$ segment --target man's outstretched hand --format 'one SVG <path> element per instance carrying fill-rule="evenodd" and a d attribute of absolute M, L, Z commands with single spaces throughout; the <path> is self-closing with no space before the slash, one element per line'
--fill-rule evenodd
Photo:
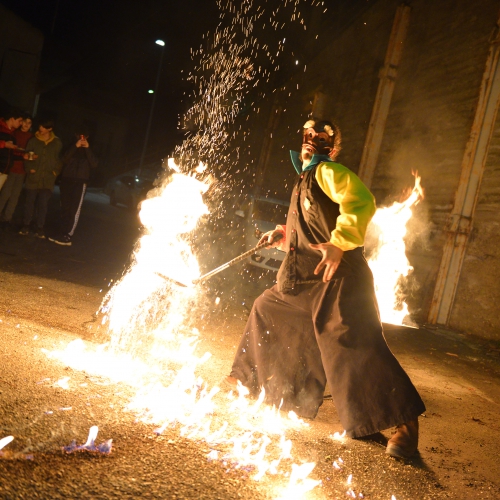
<path fill-rule="evenodd" d="M 314 274 L 317 275 L 325 268 L 323 276 L 323 282 L 327 282 L 331 280 L 341 261 L 343 254 L 343 250 L 328 242 L 329 243 L 310 244 L 311 248 L 321 251 L 322 255 L 322 260 L 315 269 Z"/>

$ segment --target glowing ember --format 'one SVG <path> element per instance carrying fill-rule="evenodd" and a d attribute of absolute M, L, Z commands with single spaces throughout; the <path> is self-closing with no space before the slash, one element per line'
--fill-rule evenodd
<path fill-rule="evenodd" d="M 8 436 L 1 439 L 0 440 L 0 450 L 1 450 L 11 442 L 15 439 L 14 438 L 13 436 Z"/>
<path fill-rule="evenodd" d="M 112 438 L 97 446 L 95 444 L 95 440 L 97 436 L 98 432 L 98 426 L 92 426 L 89 431 L 87 442 L 85 444 L 78 446 L 74 440 L 70 445 L 63 448 L 66 453 L 72 453 L 78 451 L 98 452 L 99 453 L 107 454 L 111 453 L 112 445 Z"/>
<path fill-rule="evenodd" d="M 402 324 L 409 321 L 409 314 L 402 287 L 406 278 L 413 269 L 410 265 L 406 256 L 405 237 L 407 233 L 406 225 L 412 216 L 412 207 L 419 203 L 423 197 L 423 191 L 420 184 L 420 177 L 415 173 L 415 186 L 405 201 L 401 202 L 396 202 L 391 206 L 378 209 L 375 214 L 369 227 L 367 239 L 376 239 L 377 243 L 372 250 L 368 262 L 374 276 L 376 294 L 380 311 L 382 322 L 394 324 Z"/>
<path fill-rule="evenodd" d="M 346 435 L 346 431 L 344 430 L 342 433 L 336 432 L 332 435 L 329 436 L 330 438 L 334 440 L 342 441 L 344 440 Z"/>
<path fill-rule="evenodd" d="M 63 377 L 54 383 L 54 386 L 57 386 L 63 389 L 67 390 L 69 389 L 69 385 L 68 383 L 70 379 L 70 377 Z"/>

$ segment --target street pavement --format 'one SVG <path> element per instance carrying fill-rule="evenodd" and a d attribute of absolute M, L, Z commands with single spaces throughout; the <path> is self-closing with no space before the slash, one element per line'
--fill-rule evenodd
<path fill-rule="evenodd" d="M 154 427 L 142 423 L 125 407 L 134 393 L 130 387 L 70 368 L 47 357 L 46 352 L 64 346 L 77 337 L 96 344 L 107 340 L 97 312 L 105 294 L 128 266 L 132 249 L 142 231 L 136 213 L 124 207 L 111 207 L 106 196 L 96 190 L 87 195 L 72 247 L 65 247 L 43 240 L 9 231 L 0 232 L 0 339 L 0 438 L 11 435 L 15 438 L 0 454 L 0 499 L 63 498 L 275 498 L 273 478 L 254 482 L 251 472 L 206 458 L 210 448 L 202 442 L 183 438 L 176 428 L 168 428 L 160 435 L 154 434 Z M 331 439 L 331 434 L 343 432 L 332 402 L 328 398 L 306 430 L 291 432 L 296 462 L 316 462 L 312 477 L 322 482 L 307 498 L 339 498 L 404 499 L 500 499 L 500 352 L 497 344 L 472 338 L 465 333 L 426 328 L 412 329 L 385 325 L 389 345 L 418 388 L 428 408 L 420 418 L 421 437 L 418 457 L 405 461 L 396 460 L 383 453 L 391 428 L 370 440 Z M 202 371 L 203 378 L 213 387 L 227 373 L 253 299 L 275 279 L 273 275 L 263 274 L 241 265 L 213 278 L 205 288 L 207 308 L 203 317 L 194 319 L 202 335 L 198 350 L 212 352 L 212 357 Z M 66 454 L 61 450 L 73 440 L 83 444 L 92 425 L 100 427 L 96 444 L 113 439 L 111 454 L 81 453 Z M 46 232 L 57 230 L 58 193 L 52 199 Z M 214 248 L 208 267 L 221 264 L 231 249 Z M 218 235 L 214 242 L 225 241 Z"/>

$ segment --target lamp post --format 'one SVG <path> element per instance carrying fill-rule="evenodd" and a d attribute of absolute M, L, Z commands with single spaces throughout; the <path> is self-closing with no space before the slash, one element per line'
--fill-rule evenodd
<path fill-rule="evenodd" d="M 140 159 L 139 168 L 139 174 L 141 173 L 143 166 L 144 159 L 146 152 L 148 144 L 149 136 L 155 104 L 156 96 L 158 88 L 162 66 L 164 53 L 165 42 L 159 38 L 155 43 L 161 47 L 161 52 L 157 75 L 156 78 L 155 86 L 153 91 L 149 90 L 153 95 L 149 116 L 143 148 Z"/>

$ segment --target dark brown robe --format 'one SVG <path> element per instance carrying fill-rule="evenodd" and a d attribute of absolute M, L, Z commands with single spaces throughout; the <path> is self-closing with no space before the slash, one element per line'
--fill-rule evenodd
<path fill-rule="evenodd" d="M 314 418 L 322 401 L 327 380 L 341 422 L 349 437 L 362 437 L 417 418 L 426 408 L 413 384 L 390 350 L 385 340 L 379 316 L 372 275 L 361 248 L 345 252 L 340 266 L 330 282 L 324 283 L 312 272 L 321 259 L 320 253 L 309 248 L 309 244 L 329 241 L 340 208 L 322 191 L 314 177 L 315 168 L 300 175 L 294 188 L 287 223 L 288 252 L 278 275 L 278 284 L 266 291 L 255 301 L 233 363 L 231 375 L 239 380 L 256 395 L 262 387 L 266 390 L 267 401 L 286 410 L 293 410 L 300 416 Z M 303 202 L 307 196 L 307 213 Z"/>

